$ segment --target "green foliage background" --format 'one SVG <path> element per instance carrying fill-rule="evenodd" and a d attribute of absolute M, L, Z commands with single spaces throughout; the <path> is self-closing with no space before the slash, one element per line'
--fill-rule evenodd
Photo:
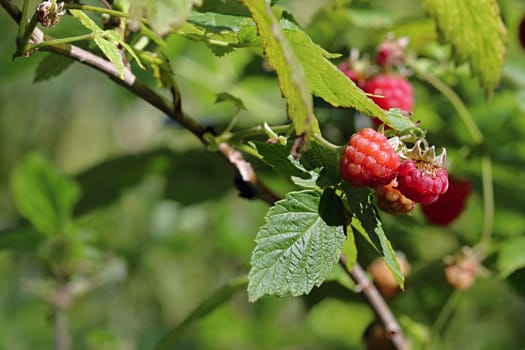
<path fill-rule="evenodd" d="M 36 66 L 47 54 L 13 60 L 15 24 L 0 11 L 0 31 L 6 34 L 0 44 L 0 228 L 28 226 L 15 208 L 9 176 L 30 154 L 39 153 L 63 174 L 77 180 L 83 192 L 75 207 L 74 233 L 80 248 L 71 253 L 74 260 L 87 262 L 86 274 L 96 282 L 91 291 L 77 298 L 69 313 L 75 349 L 149 349 L 207 296 L 230 279 L 247 272 L 256 234 L 269 206 L 237 197 L 230 166 L 204 151 L 194 136 L 168 121 L 162 114 L 110 82 L 107 78 L 79 64 L 72 65 L 60 77 L 32 84 Z M 500 84 L 488 102 L 477 80 L 469 76 L 467 67 L 450 65 L 450 49 L 438 45 L 432 25 L 419 1 L 353 1 L 350 7 L 334 9 L 340 1 L 320 1 L 309 7 L 301 1 L 279 1 L 279 5 L 291 12 L 315 42 L 328 51 L 347 55 L 351 46 L 370 53 L 388 31 L 411 37 L 411 48 L 421 55 L 442 63 L 432 69 L 458 92 L 483 132 L 494 164 L 495 197 L 494 250 L 504 249 L 506 260 L 494 253 L 485 263 L 493 273 L 480 279 L 473 288 L 455 297 L 442 278 L 442 258 L 478 241 L 483 217 L 479 160 L 464 147 L 473 141 L 447 100 L 426 83 L 413 78 L 416 94 L 415 116 L 420 119 L 433 143 L 447 146 L 454 173 L 471 178 L 474 188 L 465 213 L 448 229 L 426 225 L 418 210 L 412 217 L 394 218 L 383 215 L 385 231 L 396 249 L 404 251 L 414 267 L 405 292 L 391 304 L 417 349 L 423 347 L 446 303 L 453 312 L 435 349 L 518 349 L 524 347 L 525 291 L 523 254 L 525 226 L 525 171 L 525 51 L 518 46 L 517 27 L 525 8 L 519 0 L 500 0 L 500 9 L 509 34 L 507 54 Z M 359 295 L 350 291 L 353 282 L 335 272 L 325 284 L 305 297 L 265 297 L 251 305 L 245 292 L 236 293 L 231 300 L 188 328 L 176 349 L 363 349 L 361 335 L 375 316 Z M 237 108 L 228 103 L 215 104 L 216 94 L 225 91 L 241 99 L 247 108 L 239 112 L 236 128 L 286 122 L 286 108 L 274 76 L 266 70 L 257 49 L 242 49 L 217 58 L 206 45 L 170 34 L 166 51 L 181 91 L 184 110 L 204 124 L 225 130 Z M 0 238 L 0 349 L 47 349 L 52 345 L 51 310 L 44 297 L 53 283 L 40 259 L 48 255 L 60 259 L 53 247 L 41 248 L 36 255 L 26 254 L 40 238 L 16 244 Z M 349 110 L 329 108 L 316 99 L 316 112 L 324 135 L 334 143 L 343 144 L 355 127 L 353 115 Z M 278 193 L 284 193 L 295 187 L 260 162 L 251 158 L 260 176 Z M 83 28 L 67 16 L 59 26 L 49 31 L 57 36 Z M 358 240 L 360 259 L 364 265 L 376 256 Z M 154 84 L 148 71 L 138 75 Z"/>

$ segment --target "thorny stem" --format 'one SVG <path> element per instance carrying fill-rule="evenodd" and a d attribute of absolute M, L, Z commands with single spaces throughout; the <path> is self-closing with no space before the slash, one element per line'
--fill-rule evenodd
<path fill-rule="evenodd" d="M 370 305 L 382 322 L 393 344 L 397 350 L 406 350 L 409 348 L 402 330 L 399 324 L 382 296 L 374 285 L 368 278 L 359 263 L 356 262 L 351 270 L 348 270 L 346 266 L 346 257 L 342 254 L 339 259 L 340 264 L 362 292 Z"/>
<path fill-rule="evenodd" d="M 478 245 L 481 255 L 485 255 L 491 238 L 494 218 L 494 198 L 491 159 L 487 151 L 481 158 L 481 165 L 482 187 L 484 211 L 484 221 Z M 484 137 L 467 108 L 459 96 L 451 88 L 436 77 L 429 73 L 418 69 L 413 65 L 418 75 L 439 91 L 448 99 L 467 128 L 472 138 L 476 145 L 480 145 L 484 143 Z"/>

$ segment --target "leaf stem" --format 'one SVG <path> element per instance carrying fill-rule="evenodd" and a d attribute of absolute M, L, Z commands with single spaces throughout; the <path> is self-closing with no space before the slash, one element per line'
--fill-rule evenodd
<path fill-rule="evenodd" d="M 229 300 L 235 292 L 246 288 L 248 284 L 248 277 L 245 274 L 230 281 L 214 292 L 206 299 L 202 302 L 180 323 L 168 332 L 159 342 L 155 347 L 154 350 L 168 350 L 173 349 L 185 331 L 191 324 L 199 319 L 204 317 Z"/>
<path fill-rule="evenodd" d="M 404 335 L 402 329 L 396 319 L 389 307 L 380 293 L 374 285 L 368 278 L 366 274 L 358 262 L 356 262 L 351 270 L 347 270 L 346 257 L 341 254 L 339 262 L 349 276 L 356 284 L 358 288 L 362 291 L 368 302 L 382 322 L 392 342 L 397 350 L 408 350 L 408 345 Z"/>
<path fill-rule="evenodd" d="M 27 7 L 21 13 L 19 25 L 22 26 L 22 22 L 24 27 L 23 31 L 21 35 L 17 41 L 17 49 L 13 57 L 21 56 L 28 52 L 30 48 L 29 42 L 35 28 L 38 22 L 38 15 L 37 11 L 34 12 L 28 24 L 27 21 Z M 25 0 L 24 7 L 28 6 Z M 19 28 L 19 34 L 21 31 Z"/>
<path fill-rule="evenodd" d="M 440 339 L 440 334 L 443 330 L 446 323 L 454 311 L 458 304 L 461 298 L 462 294 L 459 290 L 454 290 L 447 300 L 445 304 L 441 309 L 431 329 L 431 344 L 434 343 L 433 339 Z"/>
<path fill-rule="evenodd" d="M 35 44 L 30 47 L 30 49 L 40 49 L 44 47 L 61 45 L 79 41 L 92 39 L 95 37 L 95 33 L 88 33 L 90 34 L 85 34 L 76 36 L 57 39 L 46 40 Z"/>
<path fill-rule="evenodd" d="M 116 17 L 121 17 L 128 18 L 129 16 L 128 14 L 124 12 L 111 9 L 108 9 L 100 7 L 88 5 L 74 4 L 67 4 L 63 7 L 66 9 L 75 9 L 84 11 L 88 11 L 98 13 L 105 14 Z"/>
<path fill-rule="evenodd" d="M 26 30 L 27 24 L 27 15 L 29 4 L 29 0 L 24 0 L 22 7 L 22 9 L 21 16 L 16 39 L 17 43 L 21 42 L 21 40 Z"/>

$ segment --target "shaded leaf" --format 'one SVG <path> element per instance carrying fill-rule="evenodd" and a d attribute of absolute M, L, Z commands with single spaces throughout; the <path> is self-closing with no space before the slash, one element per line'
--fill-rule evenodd
<path fill-rule="evenodd" d="M 326 188 L 323 192 L 320 200 L 319 209 L 319 214 L 326 224 L 330 226 L 347 226 L 347 221 L 346 214 L 344 205 L 340 197 L 338 196 L 333 188 Z"/>
<path fill-rule="evenodd" d="M 357 260 L 358 251 L 356 246 L 354 234 L 352 229 L 348 230 L 347 231 L 347 238 L 344 243 L 342 253 L 346 257 L 345 266 L 345 267 L 347 271 L 351 271 Z"/>
<path fill-rule="evenodd" d="M 247 110 L 243 102 L 240 98 L 233 96 L 233 95 L 226 92 L 221 92 L 216 95 L 216 98 L 215 103 L 225 102 L 229 102 L 233 104 L 237 109 L 242 110 Z"/>
<path fill-rule="evenodd" d="M 11 189 L 15 203 L 22 216 L 29 220 L 39 232 L 50 235 L 57 234 L 63 231 L 70 222 L 74 205 L 77 201 L 80 195 L 80 190 L 77 184 L 72 180 L 61 174 L 39 155 L 32 154 L 22 163 L 15 168 L 11 176 Z"/>
<path fill-rule="evenodd" d="M 69 66 L 75 62 L 75 61 L 65 56 L 52 54 L 48 54 L 41 60 L 36 70 L 35 75 L 33 81 L 38 82 L 44 81 L 59 75 L 66 70 Z"/>
<path fill-rule="evenodd" d="M 371 239 L 375 248 L 380 248 L 380 252 L 383 256 L 387 265 L 393 274 L 394 277 L 401 287 L 404 288 L 404 278 L 401 272 L 399 263 L 395 252 L 390 242 L 386 236 L 381 222 L 376 209 L 372 203 L 372 197 L 367 189 L 355 189 L 345 185 L 344 187 L 347 195 L 349 206 L 354 216 L 352 224 L 358 231 L 363 230 L 366 232 L 365 238 Z"/>
<path fill-rule="evenodd" d="M 441 37 L 453 46 L 455 59 L 459 63 L 468 62 L 474 74 L 478 76 L 486 92 L 492 91 L 497 84 L 499 80 L 504 59 L 507 33 L 501 18 L 498 4 L 496 0 L 425 0 L 426 6 L 430 14 L 434 19 Z"/>
<path fill-rule="evenodd" d="M 320 169 L 317 185 L 322 188 L 336 185 L 340 182 L 339 169 L 339 160 L 342 150 L 339 148 L 327 147 L 318 141 L 319 140 L 313 139 L 308 150 L 302 154 L 300 161 L 308 171 L 309 170 Z"/>
<path fill-rule="evenodd" d="M 277 202 L 268 212 L 266 216 L 266 224 L 262 226 L 256 238 L 256 246 L 253 252 L 251 261 L 252 267 L 249 274 L 248 292 L 250 301 L 254 301 L 264 295 L 281 295 L 290 294 L 294 296 L 309 293 L 315 285 L 319 286 L 326 278 L 338 260 L 345 238 L 344 231 L 341 226 L 328 226 L 318 213 L 321 194 L 317 191 L 307 190 L 305 191 L 288 193 L 285 199 Z"/>
<path fill-rule="evenodd" d="M 296 57 L 294 53 L 280 28 L 279 22 L 275 17 L 269 4 L 262 0 L 243 0 L 244 4 L 248 7 L 257 26 L 258 32 L 262 38 L 264 52 L 269 64 L 276 72 L 278 77 L 280 89 L 287 103 L 288 115 L 292 121 L 297 135 L 306 134 L 307 140 L 313 133 L 320 133 L 318 122 L 313 113 L 313 106 L 312 97 L 307 88 L 306 79 L 302 65 Z"/>
<path fill-rule="evenodd" d="M 77 178 L 84 194 L 77 206 L 76 215 L 84 214 L 89 211 L 113 203 L 126 190 L 138 184 L 148 176 L 154 174 L 164 175 L 166 182 L 165 192 L 166 197 L 187 205 L 219 197 L 232 188 L 233 184 L 233 170 L 217 155 L 204 150 L 193 150 L 183 153 L 175 153 L 164 148 L 146 153 L 135 155 L 126 155 L 105 161 L 79 174 Z"/>
<path fill-rule="evenodd" d="M 279 143 L 252 142 L 258 153 L 262 156 L 262 160 L 269 165 L 272 166 L 275 171 L 281 175 L 288 177 L 295 176 L 304 179 L 308 179 L 310 176 L 305 170 L 301 169 L 296 166 L 297 163 L 292 163 L 290 156 L 291 144 L 283 145 Z"/>
<path fill-rule="evenodd" d="M 500 271 L 500 275 L 504 278 L 508 277 L 511 274 L 518 269 L 525 268 L 525 237 L 519 237 L 508 240 L 501 247 L 499 251 L 498 260 L 498 267 Z"/>
<path fill-rule="evenodd" d="M 45 236 L 40 233 L 33 228 L 29 227 L 15 227 L 13 228 L 8 228 L 0 230 L 0 249 L 23 250 L 33 250 L 44 240 Z"/>

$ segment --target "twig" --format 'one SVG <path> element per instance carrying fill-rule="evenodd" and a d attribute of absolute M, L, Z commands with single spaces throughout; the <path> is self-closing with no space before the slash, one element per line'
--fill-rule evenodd
<path fill-rule="evenodd" d="M 377 289 L 371 281 L 367 278 L 366 274 L 360 265 L 356 262 L 351 270 L 347 270 L 346 265 L 346 257 L 343 255 L 340 256 L 340 263 L 351 278 L 357 285 L 383 324 L 392 342 L 397 350 L 407 350 L 408 348 L 407 343 L 402 330 L 394 315 Z"/>

